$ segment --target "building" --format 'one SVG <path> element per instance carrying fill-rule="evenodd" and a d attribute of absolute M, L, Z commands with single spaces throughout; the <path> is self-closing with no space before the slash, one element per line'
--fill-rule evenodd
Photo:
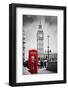
<path fill-rule="evenodd" d="M 44 54 L 43 58 L 45 60 L 47 59 L 49 62 L 56 62 L 57 61 L 57 53 L 51 53 L 49 54 L 49 60 L 48 60 L 48 54 L 47 53 Z M 46 57 L 47 57 L 47 58 Z"/>
<path fill-rule="evenodd" d="M 44 47 L 43 39 L 44 41 L 44 36 L 42 28 L 41 21 L 38 27 L 39 29 L 37 33 L 37 44 L 38 56 L 39 60 L 43 60 L 44 50 L 43 45 Z"/>
<path fill-rule="evenodd" d="M 22 32 L 23 36 L 22 38 L 23 40 L 22 45 L 23 51 L 22 55 L 23 53 L 23 64 L 24 66 L 25 58 L 25 42 L 26 44 L 25 39 L 25 32 L 23 28 L 23 34 Z"/>

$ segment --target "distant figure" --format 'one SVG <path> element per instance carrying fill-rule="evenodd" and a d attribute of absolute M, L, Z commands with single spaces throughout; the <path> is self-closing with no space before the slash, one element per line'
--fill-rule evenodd
<path fill-rule="evenodd" d="M 48 67 L 48 60 L 46 55 L 46 70 Z"/>

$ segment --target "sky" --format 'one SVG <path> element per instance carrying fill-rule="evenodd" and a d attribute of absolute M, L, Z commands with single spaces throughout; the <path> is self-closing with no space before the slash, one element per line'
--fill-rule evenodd
<path fill-rule="evenodd" d="M 47 51 L 48 41 L 47 35 L 48 36 L 49 35 L 50 36 L 49 41 L 50 50 L 53 52 L 57 52 L 57 16 L 47 16 L 33 15 L 24 15 L 22 16 L 23 18 L 22 22 L 23 20 L 23 28 L 25 32 L 25 39 L 26 37 L 25 42 L 26 42 L 25 47 L 26 47 L 25 52 L 25 58 L 28 59 L 28 51 L 31 49 L 37 49 L 37 32 L 39 29 L 39 25 L 41 20 L 42 29 L 44 34 L 44 41 L 43 39 L 44 43 L 43 41 L 44 45 L 43 43 L 44 52 Z"/>

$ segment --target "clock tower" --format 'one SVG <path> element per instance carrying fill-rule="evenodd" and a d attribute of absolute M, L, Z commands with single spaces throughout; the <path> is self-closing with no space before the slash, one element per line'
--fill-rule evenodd
<path fill-rule="evenodd" d="M 37 39 L 37 43 L 38 55 L 39 60 L 43 60 L 44 51 L 43 44 L 44 37 L 42 36 L 44 36 L 43 33 L 41 22 L 40 23 L 38 26 Z"/>

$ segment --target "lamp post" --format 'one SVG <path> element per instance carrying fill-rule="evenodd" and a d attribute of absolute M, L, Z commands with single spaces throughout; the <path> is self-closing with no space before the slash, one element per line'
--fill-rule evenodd
<path fill-rule="evenodd" d="M 25 32 L 23 28 L 23 65 L 25 61 L 25 42 L 26 44 L 25 39 Z"/>
<path fill-rule="evenodd" d="M 49 40 L 50 36 L 49 35 L 47 36 L 48 40 L 48 61 L 49 59 Z"/>

